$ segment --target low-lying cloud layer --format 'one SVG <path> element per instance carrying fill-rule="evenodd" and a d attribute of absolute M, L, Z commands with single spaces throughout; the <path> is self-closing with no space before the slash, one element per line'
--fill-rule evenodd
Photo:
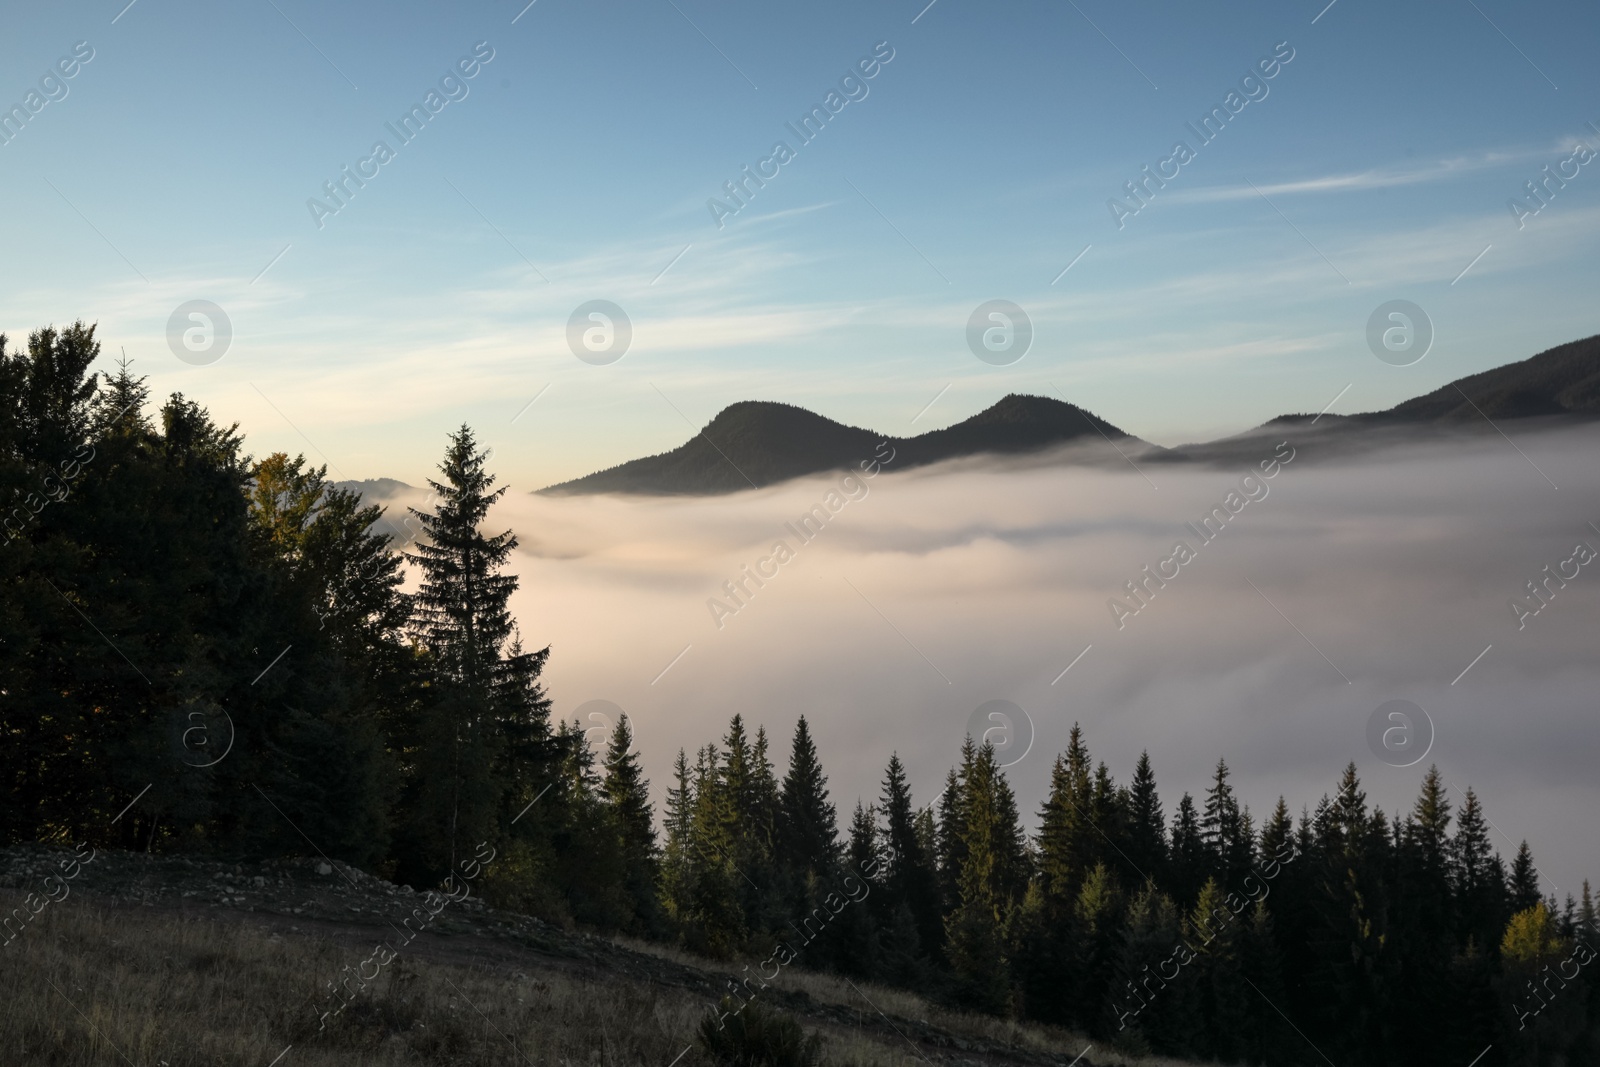
<path fill-rule="evenodd" d="M 630 714 L 659 804 L 675 753 L 719 737 L 735 711 L 768 728 L 781 771 L 796 716 L 809 717 L 840 806 L 876 797 L 885 761 L 898 749 L 922 804 L 938 793 L 975 709 L 993 699 L 1013 702 L 1031 718 L 1034 739 L 1009 772 L 1031 823 L 1072 723 L 1082 723 L 1091 752 L 1125 782 L 1141 749 L 1149 749 L 1169 814 L 1183 791 L 1203 792 L 1217 758 L 1226 757 L 1243 798 L 1262 816 L 1282 793 L 1296 810 L 1332 789 L 1343 764 L 1355 759 L 1373 803 L 1408 810 L 1427 764 L 1438 763 L 1458 805 L 1469 785 L 1483 798 L 1503 856 L 1527 837 L 1550 889 L 1576 893 L 1583 876 L 1600 875 L 1600 848 L 1588 824 L 1600 803 L 1594 706 L 1600 690 L 1600 560 L 1559 584 L 1580 541 L 1600 550 L 1600 427 L 1506 438 L 1422 443 L 1339 463 L 1301 450 L 1273 473 L 1240 487 L 1246 468 L 1158 465 L 1132 470 L 977 464 L 806 479 L 762 491 L 712 498 L 507 497 L 490 515 L 490 528 L 515 528 L 522 588 L 512 603 L 527 643 L 554 645 L 547 681 L 562 718 L 592 699 L 610 700 Z M 1430 716 L 1436 734 L 1426 760 L 1403 770 L 1380 760 L 1366 740 L 1373 710 L 1393 699 L 1411 700 Z M 1509 602 L 1545 580 L 1545 607 L 1521 618 Z M 1196 531 L 1218 505 L 1229 520 L 1210 542 Z M 1274 459 L 1276 439 L 1261 439 L 1259 461 Z M 1172 562 L 1181 541 L 1191 558 Z"/>

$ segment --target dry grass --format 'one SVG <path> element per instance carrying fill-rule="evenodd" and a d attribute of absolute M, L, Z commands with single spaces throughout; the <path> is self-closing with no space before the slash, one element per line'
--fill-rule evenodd
<path fill-rule="evenodd" d="M 274 934 L 250 922 L 189 919 L 131 909 L 109 910 L 73 899 L 47 909 L 16 941 L 0 949 L 0 978 L 11 993 L 0 1005 L 0 1063 L 193 1067 L 264 1067 L 291 1045 L 282 1067 L 375 1067 L 404 1064 L 545 1065 L 612 1067 L 620 1063 L 665 1067 L 682 1051 L 706 1005 L 682 991 L 624 983 L 596 984 L 553 971 L 510 975 L 436 962 L 408 952 L 397 957 L 374 982 L 319 1034 L 325 985 L 370 952 L 310 936 Z"/>
<path fill-rule="evenodd" d="M 279 1067 L 386 1067 L 405 1064 L 537 1065 L 541 1067 L 704 1066 L 704 1055 L 689 1046 L 707 1000 L 682 989 L 627 980 L 588 981 L 559 966 L 486 969 L 434 960 L 422 951 L 402 953 L 321 1033 L 318 1022 L 327 983 L 368 956 L 370 949 L 303 934 L 279 935 L 247 919 L 198 919 L 134 908 L 107 908 L 79 896 L 49 907 L 14 941 L 0 948 L 0 980 L 8 994 L 0 1004 L 0 1063 L 81 1067 L 265 1067 L 290 1046 Z M 889 1047 L 879 1038 L 835 1026 L 809 1027 L 823 1033 L 825 1066 L 908 1067 L 918 1061 L 910 1049 Z"/>
<path fill-rule="evenodd" d="M 692 1035 L 709 1002 L 702 991 L 575 968 L 570 962 L 507 950 L 476 937 L 441 938 L 407 947 L 340 1015 L 318 1030 L 329 983 L 369 956 L 380 935 L 362 941 L 343 929 L 335 936 L 272 930 L 252 916 L 195 917 L 141 907 L 111 906 L 81 894 L 45 909 L 13 942 L 0 947 L 0 1063 L 76 1067 L 374 1067 L 427 1064 L 471 1064 L 475 1067 L 710 1067 Z M 801 1012 L 802 1026 L 823 1036 L 823 1067 L 928 1067 L 935 1063 L 995 1063 L 975 1046 L 958 1052 L 922 1039 L 928 1027 L 943 1031 L 961 1048 L 971 1042 L 1046 1055 L 1064 1066 L 1089 1042 L 1063 1031 L 950 1012 L 901 991 L 849 983 L 837 977 L 787 968 L 774 987 L 806 995 L 816 1010 Z M 663 946 L 626 941 L 620 945 L 715 973 L 728 969 Z M 474 963 L 466 955 L 480 946 L 502 948 L 492 968 Z M 1132 1064 L 1097 1047 L 1083 1064 Z M 0 906 L 7 912 L 20 898 L 0 893 Z M 893 1018 L 889 1030 L 875 1008 Z"/>
<path fill-rule="evenodd" d="M 1057 1057 L 1069 1063 L 1094 1042 L 1082 1034 L 1061 1028 L 951 1010 L 908 991 L 790 966 L 784 969 L 773 986 L 803 993 L 819 1004 L 831 1005 L 875 1016 L 881 1013 L 899 1020 L 915 1022 L 957 1038 Z M 732 967 L 699 957 L 675 947 L 624 937 L 611 938 L 618 946 L 707 970 L 738 971 L 743 964 Z M 1099 1044 L 1083 1062 L 1108 1067 L 1195 1067 L 1194 1063 L 1157 1056 L 1133 1057 Z M 832 1062 L 870 1062 L 834 1058 Z M 926 1067 L 921 1058 L 911 1061 Z"/>

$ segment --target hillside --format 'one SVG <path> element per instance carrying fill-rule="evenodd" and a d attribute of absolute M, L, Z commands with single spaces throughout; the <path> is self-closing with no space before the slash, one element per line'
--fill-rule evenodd
<path fill-rule="evenodd" d="M 131 1062 L 184 1067 L 229 1063 L 298 1065 L 449 1063 L 704 1066 L 713 1062 L 694 1040 L 698 1023 L 744 961 L 718 963 L 666 948 L 574 932 L 471 900 L 449 906 L 371 976 L 364 970 L 377 944 L 400 945 L 397 927 L 423 901 L 420 895 L 341 864 L 299 858 L 248 864 L 100 850 L 71 882 L 68 896 L 47 906 L 1 949 L 13 992 L 0 1007 L 0 1041 L 9 1062 L 88 1064 Z M 947 1011 L 904 992 L 804 970 L 788 967 L 759 997 L 822 1038 L 822 1066 L 1060 1067 L 1084 1052 L 1087 1039 L 1055 1028 Z M 0 850 L 0 905 L 8 914 L 71 850 L 26 845 Z M 325 1016 L 333 984 L 343 979 L 362 987 L 342 1010 Z M 1097 1050 L 1075 1061 L 1082 1067 L 1128 1062 Z"/>
<path fill-rule="evenodd" d="M 1480 420 L 1485 415 L 1494 420 L 1550 416 L 1600 417 L 1600 335 L 1561 345 L 1532 357 L 1460 379 L 1430 393 L 1406 401 L 1386 411 L 1355 417 L 1361 421 L 1392 424 L 1460 420 Z"/>

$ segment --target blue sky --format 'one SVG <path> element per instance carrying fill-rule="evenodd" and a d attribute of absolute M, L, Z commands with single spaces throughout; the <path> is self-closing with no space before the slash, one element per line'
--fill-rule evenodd
<path fill-rule="evenodd" d="M 1210 8 L 1090 1 L 977 5 L 959 0 L 777 6 L 669 0 L 312 5 L 301 0 L 249 0 L 226 6 L 155 0 L 36 5 L 8 15 L 0 49 L 0 104 L 18 103 L 81 40 L 95 54 L 0 152 L 9 252 L 0 268 L 0 327 L 16 339 L 45 322 L 98 320 L 108 354 L 124 349 L 159 394 L 181 390 L 242 427 L 254 452 L 304 451 L 348 477 L 424 478 L 455 424 L 475 425 L 510 483 L 528 489 L 678 444 L 728 402 L 787 400 L 849 422 L 902 434 L 957 421 L 1012 391 L 1059 392 L 1133 433 L 1167 444 L 1241 430 L 1285 411 L 1347 410 L 1380 408 L 1463 375 L 1593 333 L 1600 162 L 1586 165 L 1520 230 L 1506 202 L 1581 139 L 1600 149 L 1600 77 L 1592 58 L 1600 11 L 1577 3 L 1239 3 Z M 1369 313 L 1392 298 L 1422 305 L 1437 331 L 1429 356 L 1404 369 L 1378 362 L 1363 339 Z M 979 362 L 964 343 L 968 314 L 994 297 L 1022 305 L 1036 329 L 1028 356 L 1004 368 Z M 593 298 L 623 306 L 635 332 L 625 358 L 601 367 L 577 360 L 565 342 L 568 315 Z M 220 362 L 189 366 L 167 348 L 168 316 L 194 298 L 222 306 L 235 336 Z M 1295 55 L 1212 143 L 1201 146 L 1188 130 L 1282 41 Z M 785 130 L 885 40 L 895 55 L 809 145 Z M 409 145 L 386 130 L 481 41 L 494 55 Z M 1183 138 L 1197 155 L 1120 230 L 1105 203 Z M 706 202 L 782 138 L 796 156 L 719 230 Z M 319 229 L 306 202 L 383 138 L 395 155 Z"/>

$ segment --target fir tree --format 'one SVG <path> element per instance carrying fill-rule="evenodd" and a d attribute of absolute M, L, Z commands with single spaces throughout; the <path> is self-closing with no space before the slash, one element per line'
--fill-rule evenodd
<path fill-rule="evenodd" d="M 1242 930 L 1240 946 L 1240 974 L 1258 995 L 1245 998 L 1246 1025 L 1239 1037 L 1240 1056 L 1249 1063 L 1270 1064 L 1290 1062 L 1303 1046 L 1302 1041 L 1275 1006 L 1286 1002 L 1282 963 L 1274 920 L 1264 900 L 1257 903 L 1241 920 L 1248 923 Z"/>
<path fill-rule="evenodd" d="M 1243 955 L 1241 922 L 1227 901 L 1227 895 L 1215 878 L 1209 878 L 1202 887 L 1189 922 L 1188 945 L 1197 952 L 1193 974 L 1200 1013 L 1204 1020 L 1203 1037 L 1196 1052 L 1226 1062 L 1236 1061 L 1242 1051 L 1247 1028 L 1250 991 L 1242 978 Z"/>
<path fill-rule="evenodd" d="M 994 1012 L 1003 1011 L 1010 998 L 1010 984 L 1004 954 L 1004 927 L 1011 907 L 1018 902 L 1026 884 L 1022 863 L 1022 846 L 1014 801 L 997 765 L 992 744 L 986 742 L 973 753 L 962 774 L 960 796 L 961 855 L 957 875 L 959 903 L 955 913 L 946 919 L 946 933 L 958 1001 L 976 1010 Z"/>
<path fill-rule="evenodd" d="M 709 743 L 698 752 L 691 786 L 694 803 L 690 834 L 688 891 L 684 919 L 684 940 L 691 949 L 723 959 L 744 942 L 748 932 L 745 914 L 741 906 L 742 884 L 749 885 L 746 875 L 738 869 L 733 857 L 734 831 L 738 822 L 731 795 L 723 779 L 723 764 L 717 746 Z"/>
<path fill-rule="evenodd" d="M 1167 847 L 1165 819 L 1150 758 L 1147 751 L 1142 752 L 1137 763 L 1129 792 L 1128 807 L 1127 851 L 1129 861 L 1144 873 L 1144 877 L 1160 882 L 1166 879 Z"/>
<path fill-rule="evenodd" d="M 779 800 L 779 827 L 778 864 L 793 882 L 803 885 L 807 880 L 824 879 L 831 876 L 838 859 L 838 832 L 835 813 L 828 798 L 827 783 L 805 716 L 801 716 L 796 725 L 788 771 L 782 783 Z"/>
<path fill-rule="evenodd" d="M 976 755 L 976 747 L 969 734 L 963 739 L 959 769 L 953 768 L 948 772 L 944 788 L 938 798 L 938 814 L 936 826 L 936 837 L 941 913 L 947 916 L 960 906 L 959 876 L 965 853 L 965 809 L 964 782 Z"/>
<path fill-rule="evenodd" d="M 861 977 L 875 977 L 882 971 L 884 963 L 880 929 L 872 910 L 864 900 L 851 900 L 843 904 L 843 910 L 827 928 L 830 952 L 836 966 L 845 973 Z M 851 822 L 844 860 L 849 871 L 862 871 L 878 856 L 876 815 L 858 800 Z M 870 887 L 863 886 L 861 891 L 866 891 L 871 900 Z"/>
<path fill-rule="evenodd" d="M 891 854 L 882 892 L 881 920 L 888 924 L 902 907 L 909 913 L 916 946 L 903 945 L 903 950 L 935 953 L 941 938 L 942 925 L 932 858 L 926 850 L 916 825 L 918 814 L 913 811 L 911 794 L 903 766 L 896 754 L 891 754 L 882 789 L 881 809 L 884 822 L 883 837 Z"/>
<path fill-rule="evenodd" d="M 1520 844 L 1511 866 L 1508 899 L 1509 905 L 1514 912 L 1524 912 L 1542 902 L 1538 872 L 1534 864 L 1530 848 L 1525 839 Z"/>
<path fill-rule="evenodd" d="M 1209 858 L 1210 870 L 1226 887 L 1237 887 L 1248 872 L 1252 861 L 1252 840 L 1229 780 L 1230 772 L 1224 760 L 1219 759 L 1215 769 L 1212 784 L 1206 794 L 1203 814 L 1200 823 L 1201 838 Z"/>
<path fill-rule="evenodd" d="M 1170 855 L 1171 886 L 1174 899 L 1181 909 L 1192 906 L 1208 873 L 1210 860 L 1202 835 L 1200 819 L 1191 795 L 1184 793 L 1173 818 Z"/>
<path fill-rule="evenodd" d="M 1120 941 L 1120 922 L 1124 908 L 1123 898 L 1114 876 L 1105 863 L 1097 863 L 1084 879 L 1074 905 L 1071 923 L 1072 1000 L 1074 1017 L 1081 1027 L 1099 1031 L 1110 994 L 1115 959 Z"/>
<path fill-rule="evenodd" d="M 1178 912 L 1171 899 L 1153 883 L 1146 883 L 1130 904 L 1115 953 L 1100 1031 L 1134 1054 L 1180 1055 L 1195 1049 L 1199 1018 L 1194 1007 L 1193 972 L 1179 965 L 1178 951 L 1182 932 Z"/>
<path fill-rule="evenodd" d="M 661 897 L 669 918 L 680 923 L 687 921 L 691 905 L 689 893 L 692 862 L 691 852 L 695 799 L 685 752 L 680 747 L 673 768 L 673 785 L 668 788 L 665 804 L 665 829 L 666 835 L 661 864 Z"/>
<path fill-rule="evenodd" d="M 440 469 L 446 481 L 428 480 L 440 502 L 436 514 L 410 509 L 425 535 L 405 557 L 422 572 L 413 603 L 413 629 L 427 651 L 436 687 L 435 703 L 425 712 L 419 801 L 414 832 L 424 855 L 437 868 L 453 868 L 458 854 L 492 835 L 508 784 L 501 772 L 508 722 L 536 726 L 544 696 L 536 684 L 546 653 L 508 655 L 515 629 L 507 604 L 519 581 L 515 575 L 500 573 L 518 540 L 511 531 L 488 537 L 479 528 L 505 488 L 493 489 L 495 478 L 485 470 L 487 454 L 479 450 L 470 429 L 464 425 L 452 435 Z"/>
<path fill-rule="evenodd" d="M 1457 821 L 1456 831 L 1451 841 L 1451 881 L 1459 907 L 1458 943 L 1463 944 L 1471 937 L 1481 945 L 1497 944 L 1506 912 L 1506 895 L 1504 869 L 1490 842 L 1488 824 L 1474 791 L 1468 787 Z"/>
<path fill-rule="evenodd" d="M 99 437 L 108 437 L 117 434 L 148 432 L 151 426 L 143 408 L 149 401 L 150 391 L 146 384 L 146 376 L 133 377 L 130 369 L 133 362 L 124 356 L 116 360 L 117 374 L 105 376 L 105 389 L 95 394 L 92 406 L 94 434 Z"/>
<path fill-rule="evenodd" d="M 1440 974 L 1447 974 L 1455 951 L 1455 905 L 1449 880 L 1448 829 L 1451 818 L 1451 807 L 1441 775 L 1435 766 L 1427 772 L 1409 818 L 1397 824 L 1396 873 L 1393 895 L 1394 950 L 1399 962 L 1395 997 L 1390 998 L 1391 1027 L 1397 1047 L 1414 1060 L 1451 1045 L 1449 998 L 1452 994 L 1448 981 L 1440 981 Z"/>
<path fill-rule="evenodd" d="M 651 932 L 659 927 L 659 903 L 656 890 L 659 874 L 655 832 L 648 782 L 643 775 L 638 756 L 633 750 L 633 737 L 628 717 L 624 714 L 613 729 L 604 761 L 605 772 L 600 791 L 608 806 L 617 829 L 625 871 L 624 882 L 630 913 L 625 925 L 636 932 Z"/>

